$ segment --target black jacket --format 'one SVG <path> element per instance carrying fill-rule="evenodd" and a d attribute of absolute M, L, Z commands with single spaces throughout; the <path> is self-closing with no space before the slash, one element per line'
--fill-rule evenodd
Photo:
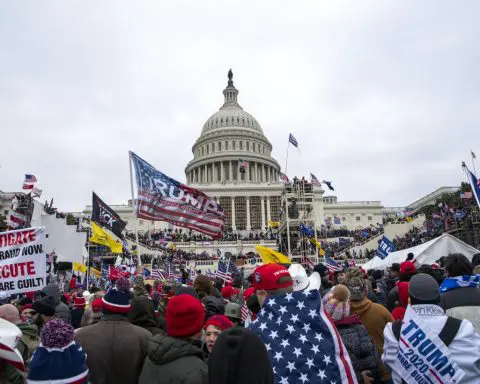
<path fill-rule="evenodd" d="M 145 361 L 139 381 L 139 384 L 203 384 L 208 384 L 208 373 L 206 363 L 202 360 L 203 356 L 202 350 L 198 347 L 193 345 L 191 341 L 173 338 L 159 334 L 152 338 L 150 342 L 147 359 Z"/>
<path fill-rule="evenodd" d="M 153 302 L 147 297 L 143 296 L 134 297 L 131 301 L 131 309 L 129 313 L 129 320 L 131 323 L 147 330 L 153 335 L 163 332 L 160 328 L 154 311 Z"/>
<path fill-rule="evenodd" d="M 223 299 L 215 297 L 216 296 L 206 296 L 201 300 L 205 307 L 205 320 L 206 320 L 215 315 L 223 315 L 225 310 L 225 306 L 223 300 Z"/>
<path fill-rule="evenodd" d="M 461 288 L 457 288 L 441 293 L 441 300 L 440 305 L 445 311 L 447 315 L 461 320 L 466 319 L 471 321 L 476 331 L 480 333 L 480 289 L 473 287 L 465 287 Z"/>
<path fill-rule="evenodd" d="M 371 371 L 371 377 L 377 378 L 378 358 L 377 350 L 365 327 L 362 323 L 358 315 L 354 314 L 339 321 L 335 321 L 335 324 L 345 346 L 349 354 L 353 367 L 359 383 L 364 382 L 361 378 L 361 371 Z"/>

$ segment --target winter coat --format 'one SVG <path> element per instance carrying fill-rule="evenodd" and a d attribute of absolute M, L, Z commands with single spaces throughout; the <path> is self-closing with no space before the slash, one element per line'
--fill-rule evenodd
<path fill-rule="evenodd" d="M 382 279 L 378 279 L 376 280 L 375 280 L 377 287 L 378 292 L 375 292 L 378 300 L 378 303 L 384 306 L 386 306 L 387 296 L 388 294 L 386 282 Z"/>
<path fill-rule="evenodd" d="M 72 325 L 74 329 L 76 329 L 80 328 L 82 319 L 85 311 L 83 308 L 73 308 L 71 312 L 71 325 Z"/>
<path fill-rule="evenodd" d="M 399 293 L 398 286 L 396 286 L 390 290 L 387 297 L 386 304 L 387 309 L 391 312 L 397 305 L 397 303 L 400 303 L 400 298 Z"/>
<path fill-rule="evenodd" d="M 89 379 L 92 383 L 99 384 L 133 384 L 137 383 L 142 367 L 144 361 L 148 351 L 148 345 L 151 335 L 148 331 L 135 325 L 130 324 L 127 318 L 121 315 L 115 314 L 104 314 L 98 323 L 81 328 L 76 331 L 75 338 L 81 345 L 87 354 L 87 365 L 89 369 Z"/>
<path fill-rule="evenodd" d="M 467 319 L 472 323 L 476 331 L 480 333 L 480 289 L 473 287 L 465 287 L 452 289 L 445 292 L 441 293 L 441 300 L 440 305 L 445 311 L 447 315 L 462 320 Z"/>
<path fill-rule="evenodd" d="M 37 325 L 33 324 L 24 323 L 16 324 L 22 333 L 21 339 L 18 341 L 17 347 L 21 353 L 25 363 L 28 363 L 34 351 L 40 343 L 40 339 Z"/>
<path fill-rule="evenodd" d="M 385 326 L 390 322 L 393 322 L 394 320 L 390 313 L 386 308 L 379 304 L 373 303 L 366 298 L 360 301 L 351 301 L 350 304 L 351 312 L 357 314 L 367 329 L 368 332 L 378 350 L 379 356 L 383 353 L 384 338 L 383 334 Z M 379 363 L 379 368 L 380 374 L 383 380 L 388 380 L 390 376 L 380 360 Z"/>
<path fill-rule="evenodd" d="M 225 307 L 223 299 L 215 297 L 216 296 L 206 296 L 201 300 L 205 307 L 205 320 L 206 320 L 215 315 L 222 314 L 223 316 L 225 308 Z"/>
<path fill-rule="evenodd" d="M 362 323 L 358 315 L 354 314 L 335 322 L 337 329 L 348 352 L 359 383 L 363 382 L 361 371 L 371 371 L 371 377 L 376 377 L 378 368 L 379 359 L 377 350 L 365 327 Z"/>
<path fill-rule="evenodd" d="M 129 315 L 129 321 L 133 324 L 143 328 L 150 332 L 153 335 L 163 332 L 158 326 L 158 323 L 154 311 L 153 302 L 147 297 L 143 296 L 134 297 L 131 301 L 131 309 Z"/>
<path fill-rule="evenodd" d="M 161 334 L 158 334 L 151 339 L 148 351 L 148 356 L 143 367 L 140 377 L 139 384 L 208 384 L 208 371 L 206 363 L 202 359 L 203 355 L 201 349 L 188 340 L 172 338 Z"/>
<path fill-rule="evenodd" d="M 70 324 L 71 322 L 71 318 L 70 311 L 67 305 L 61 301 L 61 294 L 60 290 L 58 286 L 54 284 L 50 284 L 45 287 L 41 290 L 42 295 L 51 297 L 55 305 L 55 317 L 56 317 Z"/>

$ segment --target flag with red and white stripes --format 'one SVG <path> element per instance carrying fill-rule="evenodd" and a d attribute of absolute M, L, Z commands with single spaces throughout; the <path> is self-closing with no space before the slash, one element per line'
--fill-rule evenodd
<path fill-rule="evenodd" d="M 136 176 L 137 194 L 136 215 L 140 218 L 156 221 L 166 221 L 175 225 L 195 230 L 215 238 L 221 238 L 225 227 L 225 214 L 223 208 L 216 202 L 199 190 L 187 186 L 169 177 L 158 170 L 132 152 L 130 152 L 130 158 L 133 164 Z"/>
<path fill-rule="evenodd" d="M 151 276 L 152 280 L 166 280 L 165 277 L 160 269 L 152 269 L 151 272 Z"/>
<path fill-rule="evenodd" d="M 8 227 L 11 229 L 16 229 L 20 227 L 24 227 L 27 219 L 25 215 L 19 213 L 14 211 L 11 211 L 8 220 Z"/>

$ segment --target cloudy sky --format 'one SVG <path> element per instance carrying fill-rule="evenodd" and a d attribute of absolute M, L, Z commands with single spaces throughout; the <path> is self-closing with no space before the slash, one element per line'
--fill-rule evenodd
<path fill-rule="evenodd" d="M 184 167 L 192 157 L 191 148 L 205 120 L 221 106 L 228 68 L 233 68 L 241 106 L 257 118 L 274 147 L 274 156 L 283 167 L 289 131 L 298 139 L 301 153 L 290 151 L 289 176 L 313 173 L 322 179 L 331 179 L 340 200 L 381 200 L 385 206 L 403 206 L 439 187 L 458 184 L 465 179 L 459 164 L 468 159 L 470 148 L 480 154 L 480 49 L 479 1 L 426 1 L 193 1 L 25 1 L 17 0 L 0 2 L 0 190 L 11 191 L 20 189 L 24 173 L 35 173 L 46 198 L 55 197 L 55 205 L 62 211 L 80 211 L 90 202 L 92 189 L 112 205 L 126 202 L 130 195 L 128 150 L 132 150 L 170 176 L 185 181 Z"/>

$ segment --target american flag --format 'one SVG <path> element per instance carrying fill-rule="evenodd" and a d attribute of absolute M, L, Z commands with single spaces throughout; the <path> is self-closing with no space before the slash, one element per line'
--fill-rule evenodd
<path fill-rule="evenodd" d="M 149 220 L 166 221 L 175 225 L 188 228 L 216 238 L 221 238 L 225 227 L 225 214 L 223 208 L 216 202 L 197 189 L 191 188 L 171 178 L 159 171 L 131 151 L 130 158 L 134 165 L 138 195 L 136 210 L 137 217 Z"/>
<path fill-rule="evenodd" d="M 282 182 L 284 183 L 288 183 L 289 181 L 289 179 L 287 175 L 281 172 L 280 173 L 279 177 Z"/>
<path fill-rule="evenodd" d="M 37 178 L 34 175 L 30 174 L 26 174 L 25 177 L 25 181 L 23 182 L 28 183 L 33 183 L 37 182 Z"/>
<path fill-rule="evenodd" d="M 304 264 L 308 266 L 312 269 L 316 266 L 315 262 L 308 257 L 307 256 L 303 256 L 305 257 L 302 257 L 302 264 Z"/>
<path fill-rule="evenodd" d="M 238 166 L 239 164 L 239 167 L 247 168 L 249 167 L 249 163 L 248 161 L 244 161 L 240 160 Z"/>
<path fill-rule="evenodd" d="M 232 273 L 236 272 L 236 267 L 234 263 L 230 262 L 228 262 L 228 266 L 225 262 L 219 260 L 215 276 L 223 280 L 227 283 L 231 283 L 232 281 Z"/>
<path fill-rule="evenodd" d="M 257 318 L 249 328 L 261 338 L 267 349 L 275 374 L 275 383 L 281 384 L 296 383 L 320 383 L 353 384 L 357 382 L 348 353 L 333 323 L 323 310 L 320 293 L 316 290 L 295 292 L 280 296 L 269 296 L 265 302 Z"/>
<path fill-rule="evenodd" d="M 312 173 L 310 173 L 311 183 L 315 185 L 319 185 L 321 184 L 317 177 Z"/>
<path fill-rule="evenodd" d="M 102 263 L 101 268 L 101 277 L 103 281 L 107 281 L 109 277 L 109 265 L 107 264 Z"/>
<path fill-rule="evenodd" d="M 31 184 L 24 183 L 22 187 L 23 190 L 31 190 L 35 187 L 33 186 L 35 185 Z"/>
<path fill-rule="evenodd" d="M 243 304 L 241 308 L 241 313 L 242 321 L 246 321 L 250 315 L 250 312 L 246 304 Z"/>
<path fill-rule="evenodd" d="M 151 278 L 156 281 L 157 280 L 166 280 L 164 275 L 163 274 L 160 269 L 152 269 L 151 272 Z"/>
<path fill-rule="evenodd" d="M 325 263 L 329 271 L 329 272 L 333 272 L 342 270 L 343 269 L 341 265 L 340 265 L 333 259 L 327 256 L 325 258 Z"/>

